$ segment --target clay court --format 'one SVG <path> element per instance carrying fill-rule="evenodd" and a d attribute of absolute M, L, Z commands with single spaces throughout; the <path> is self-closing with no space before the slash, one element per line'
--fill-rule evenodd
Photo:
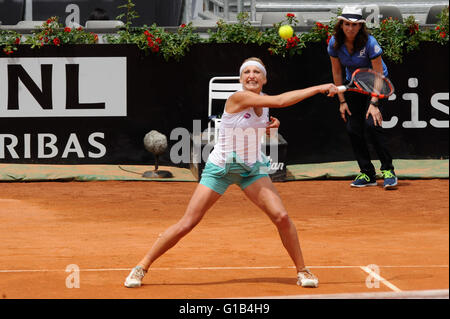
<path fill-rule="evenodd" d="M 129 290 L 122 285 L 129 271 L 147 251 L 161 232 L 180 218 L 197 183 L 192 182 L 116 181 L 77 182 L 36 182 L 0 183 L 0 297 L 5 298 L 134 298 L 240 298 L 271 297 L 296 298 L 345 294 L 401 293 L 415 291 L 448 291 L 449 285 L 449 179 L 400 180 L 398 190 L 386 191 L 380 186 L 361 189 L 350 189 L 348 180 L 293 181 L 275 184 L 298 230 L 306 263 L 320 279 L 317 290 L 297 287 L 295 269 L 282 245 L 275 227 L 266 215 L 253 205 L 236 186 L 232 186 L 207 214 L 200 224 L 177 245 L 153 265 L 141 288 Z M 79 287 L 68 288 L 67 279 L 75 274 L 79 274 Z M 79 273 L 74 272 L 68 265 L 79 267 Z"/>

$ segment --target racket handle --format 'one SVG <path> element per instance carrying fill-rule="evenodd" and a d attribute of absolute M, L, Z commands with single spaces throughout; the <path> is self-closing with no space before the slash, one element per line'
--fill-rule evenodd
<path fill-rule="evenodd" d="M 340 85 L 342 86 L 337 86 L 337 89 L 339 93 L 345 92 L 347 89 L 348 88 L 344 85 Z"/>

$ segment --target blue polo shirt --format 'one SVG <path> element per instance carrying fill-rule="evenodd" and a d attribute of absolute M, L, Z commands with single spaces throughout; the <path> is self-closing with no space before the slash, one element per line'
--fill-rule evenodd
<path fill-rule="evenodd" d="M 336 37 L 332 36 L 329 42 L 327 50 L 329 55 L 333 57 L 339 58 L 341 64 L 345 67 L 346 75 L 346 80 L 350 81 L 352 73 L 359 68 L 372 68 L 371 60 L 376 58 L 381 55 L 382 55 L 383 51 L 381 47 L 373 36 L 369 34 L 368 40 L 364 48 L 359 51 L 352 54 L 349 53 L 345 45 L 342 45 L 337 51 L 333 47 L 335 42 L 335 38 Z M 388 71 L 386 65 L 382 59 L 383 72 L 384 76 L 388 76 Z"/>

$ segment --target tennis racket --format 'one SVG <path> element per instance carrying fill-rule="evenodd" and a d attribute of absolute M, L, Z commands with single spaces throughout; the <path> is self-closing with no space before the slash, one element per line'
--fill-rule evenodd
<path fill-rule="evenodd" d="M 371 69 L 367 68 L 361 68 L 354 71 L 352 75 L 352 78 L 349 84 L 336 87 L 338 88 L 338 92 L 352 91 L 360 93 L 365 94 L 382 99 L 388 97 L 394 93 L 394 87 L 390 80 L 383 75 Z"/>

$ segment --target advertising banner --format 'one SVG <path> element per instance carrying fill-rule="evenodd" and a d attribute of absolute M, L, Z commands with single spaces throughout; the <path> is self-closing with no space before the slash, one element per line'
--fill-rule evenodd
<path fill-rule="evenodd" d="M 207 130 L 209 82 L 211 78 L 219 76 L 236 76 L 243 59 L 257 55 L 265 62 L 268 74 L 268 82 L 264 88 L 266 94 L 276 94 L 332 81 L 330 62 L 324 44 L 311 44 L 299 57 L 283 58 L 270 55 L 264 46 L 233 44 L 201 44 L 194 46 L 181 61 L 167 61 L 156 55 L 146 55 L 131 45 L 113 45 L 106 44 L 57 47 L 45 47 L 38 50 L 23 46 L 12 57 L 0 57 L 0 163 L 85 164 L 152 164 L 155 158 L 144 148 L 143 137 L 153 129 L 167 136 L 169 148 L 159 159 L 161 165 L 189 166 L 192 135 Z M 429 159 L 448 158 L 449 108 L 448 46 L 425 43 L 418 50 L 408 54 L 402 64 L 388 64 L 389 74 L 396 90 L 385 104 L 384 122 L 393 156 L 398 159 Z M 336 98 L 317 95 L 287 108 L 270 110 L 270 114 L 281 121 L 279 132 L 285 140 L 283 154 L 286 165 L 354 160 L 352 149 L 338 110 L 339 104 Z M 213 114 L 220 116 L 224 107 L 223 101 L 214 105 Z"/>

